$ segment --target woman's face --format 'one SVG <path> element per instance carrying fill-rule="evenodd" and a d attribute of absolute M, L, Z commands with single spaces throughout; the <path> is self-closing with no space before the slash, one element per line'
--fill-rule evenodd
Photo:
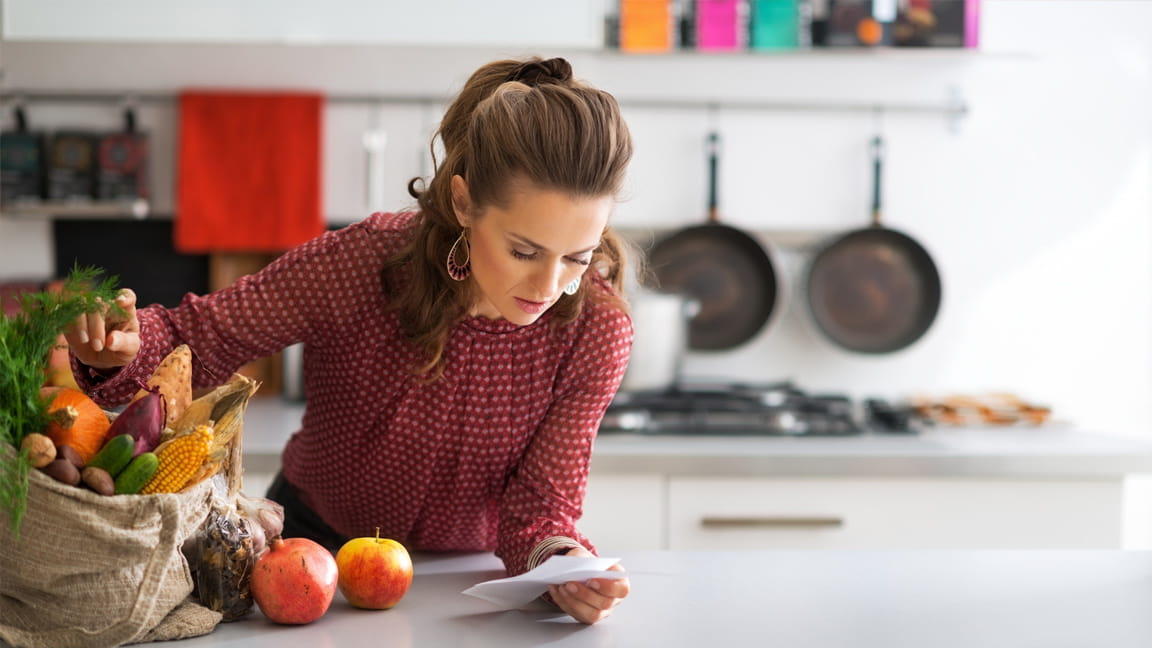
<path fill-rule="evenodd" d="M 524 183 L 511 195 L 509 204 L 503 207 L 489 206 L 477 215 L 468 202 L 467 187 L 462 177 L 454 176 L 452 185 L 457 218 L 462 227 L 469 228 L 471 276 L 480 289 L 481 296 L 469 313 L 492 319 L 504 319 L 519 325 L 528 325 L 534 322 L 562 296 L 564 287 L 584 273 L 605 229 L 614 201 L 611 196 L 575 199 L 563 193 L 541 190 Z"/>

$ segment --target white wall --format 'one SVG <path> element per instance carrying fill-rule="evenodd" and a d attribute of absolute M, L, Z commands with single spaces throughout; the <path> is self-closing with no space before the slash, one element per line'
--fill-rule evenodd
<path fill-rule="evenodd" d="M 944 307 L 929 334 L 907 351 L 865 358 L 836 349 L 813 331 L 797 284 L 809 254 L 769 242 L 790 279 L 782 314 L 759 337 L 733 352 L 691 355 L 686 366 L 690 376 L 762 380 L 793 378 L 806 388 L 847 390 L 857 396 L 1007 390 L 1053 405 L 1057 416 L 1092 429 L 1130 436 L 1152 436 L 1152 312 L 1152 232 L 1152 30 L 1152 2 L 1116 0 L 984 0 L 982 54 L 802 55 L 763 58 L 599 57 L 590 47 L 601 1 L 502 4 L 561 31 L 508 30 L 490 3 L 434 2 L 440 13 L 471 17 L 463 23 L 404 22 L 405 14 L 378 15 L 372 2 L 349 4 L 379 29 L 331 37 L 336 26 L 317 21 L 318 34 L 346 45 L 281 48 L 226 44 L 196 49 L 187 42 L 291 40 L 289 18 L 318 3 L 277 3 L 276 20 L 241 33 L 210 33 L 214 25 L 191 18 L 210 3 L 164 23 L 184 26 L 180 45 L 77 47 L 49 43 L 70 15 L 91 40 L 121 40 L 115 28 L 162 36 L 146 8 L 135 22 L 97 20 L 93 3 L 7 1 L 5 27 L 12 39 L 1 50 L 5 87 L 172 91 L 184 85 L 310 87 L 333 93 L 387 92 L 397 78 L 420 94 L 444 94 L 486 57 L 562 47 L 582 76 L 628 99 L 669 91 L 678 76 L 715 71 L 715 77 L 675 87 L 676 96 L 739 95 L 762 99 L 940 103 L 955 89 L 972 107 L 955 131 L 943 116 L 887 114 L 684 109 L 625 105 L 638 144 L 628 200 L 619 209 L 618 222 L 647 228 L 682 226 L 702 219 L 704 206 L 703 134 L 714 126 L 725 135 L 721 191 L 725 219 L 755 230 L 816 229 L 830 234 L 865 224 L 868 200 L 867 138 L 881 127 L 890 145 L 885 185 L 887 223 L 914 236 L 932 252 L 944 276 Z M 0 218 L 0 277 L 49 273 L 45 225 Z M 428 106 L 415 106 L 394 127 L 404 136 L 390 139 L 397 188 L 419 170 Z M 479 47 L 474 58 L 419 48 L 425 58 L 398 56 L 395 47 L 345 44 L 367 39 L 394 46 L 414 34 L 432 37 Z M 330 178 L 328 204 L 354 211 L 358 203 L 347 201 L 349 171 Z M 52 108 L 51 119 L 89 122 L 107 117 L 99 109 Z M 151 127 L 170 142 L 175 116 L 171 107 L 156 106 Z M 350 170 L 361 152 L 329 145 L 327 155 L 347 155 Z M 479 3 L 487 13 L 469 14 Z"/>
<path fill-rule="evenodd" d="M 593 47 L 602 43 L 602 2 L 561 0 L 414 0 L 202 0 L 192 3 L 155 2 L 150 0 L 7 0 L 4 4 L 5 35 L 10 39 L 53 40 L 184 42 L 264 42 L 301 44 L 324 43 L 379 43 L 425 45 L 455 45 L 461 43 L 493 45 L 547 44 L 562 47 Z M 493 19 L 497 16 L 514 17 L 510 20 Z"/>

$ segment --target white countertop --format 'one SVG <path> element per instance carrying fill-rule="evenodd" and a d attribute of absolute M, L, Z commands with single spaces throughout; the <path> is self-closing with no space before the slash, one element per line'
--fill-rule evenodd
<path fill-rule="evenodd" d="M 981 476 L 990 477 L 1115 479 L 1131 473 L 1152 473 L 1152 441 L 1115 437 L 1056 424 L 1039 427 L 937 428 L 914 435 L 865 435 L 845 437 L 675 436 L 603 433 L 597 438 L 591 469 L 593 473 L 655 473 L 669 475 L 794 476 L 836 475 L 841 476 Z M 299 428 L 304 405 L 274 397 L 254 398 L 246 413 L 243 445 L 246 471 L 273 472 L 278 467 L 280 453 L 290 435 Z"/>
<path fill-rule="evenodd" d="M 1092 646 L 1145 648 L 1152 645 L 1152 553 L 1100 551 L 839 552 L 819 551 L 761 551 L 753 552 L 641 552 L 622 555 L 634 590 L 609 619 L 587 627 L 538 602 L 525 610 L 503 611 L 488 602 L 459 593 L 475 583 L 503 576 L 499 562 L 489 554 L 416 556 L 415 578 L 407 596 L 391 611 L 365 611 L 352 608 L 338 595 L 325 617 L 305 627 L 270 624 L 258 611 L 240 621 L 218 626 L 213 633 L 199 638 L 152 644 L 158 648 L 202 648 L 210 646 L 243 646 L 250 648 L 465 646 L 613 646 L 675 648 L 679 646 L 741 646 L 933 648 Z"/>

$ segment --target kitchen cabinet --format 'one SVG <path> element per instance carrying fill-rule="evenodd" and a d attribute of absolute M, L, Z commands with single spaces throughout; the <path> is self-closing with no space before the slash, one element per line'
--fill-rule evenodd
<path fill-rule="evenodd" d="M 601 475 L 589 482 L 584 504 L 585 514 L 578 526 L 603 555 L 611 555 L 615 552 L 662 548 L 667 544 L 665 535 L 667 514 L 666 482 L 662 477 L 651 475 Z"/>
<path fill-rule="evenodd" d="M 1152 443 L 1053 427 L 1046 429 L 997 429 L 963 428 L 927 431 L 913 436 L 865 435 L 845 438 L 709 437 L 704 435 L 654 436 L 603 433 L 596 439 L 580 529 L 605 554 L 633 550 L 782 548 L 809 549 L 1110 549 L 1121 548 L 1126 475 L 1152 472 Z M 304 404 L 254 398 L 245 413 L 244 493 L 262 495 L 280 463 L 280 454 L 290 434 L 299 428 Z"/>
<path fill-rule="evenodd" d="M 698 477 L 635 475 L 592 476 L 580 528 L 602 549 L 640 550 L 813 549 L 913 549 L 1120 548 L 1122 537 L 1122 481 L 1088 479 L 1036 480 L 913 477 L 909 478 L 848 478 L 828 477 L 792 479 L 702 476 Z"/>
<path fill-rule="evenodd" d="M 911 549 L 1120 548 L 1122 483 L 1105 481 L 1026 481 L 979 479 L 769 479 L 672 478 L 668 487 L 668 550 L 773 548 L 778 549 Z"/>
<path fill-rule="evenodd" d="M 581 528 L 596 544 L 608 547 L 620 537 L 635 539 L 629 547 L 661 537 L 661 544 L 647 544 L 644 549 L 997 549 L 1115 549 L 1124 546 L 1124 528 L 1136 521 L 1124 517 L 1125 476 L 1152 472 L 1152 444 L 1055 426 L 1045 429 L 962 428 L 934 430 L 911 436 L 864 435 L 859 437 L 794 439 L 765 437 L 659 436 L 602 434 L 597 440 Z M 639 503 L 629 498 L 632 484 L 642 484 L 645 494 Z M 651 532 L 652 511 L 660 511 L 658 535 Z"/>
<path fill-rule="evenodd" d="M 358 221 L 376 211 L 397 211 L 415 202 L 407 193 L 407 183 L 413 176 L 430 174 L 431 164 L 427 146 L 438 117 L 430 114 L 439 107 L 420 105 L 327 102 L 324 115 L 324 212 L 329 224 L 340 225 Z"/>

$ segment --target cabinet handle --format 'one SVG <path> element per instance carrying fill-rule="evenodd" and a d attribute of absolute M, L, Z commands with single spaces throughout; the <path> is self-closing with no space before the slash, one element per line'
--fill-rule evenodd
<path fill-rule="evenodd" d="M 366 163 L 365 198 L 369 211 L 380 211 L 385 209 L 383 194 L 385 180 L 384 176 L 383 155 L 387 140 L 387 133 L 380 128 L 363 132 L 362 140 L 366 153 Z"/>
<path fill-rule="evenodd" d="M 700 519 L 700 526 L 711 529 L 734 528 L 829 528 L 842 526 L 844 521 L 842 517 L 822 516 L 706 516 Z"/>

